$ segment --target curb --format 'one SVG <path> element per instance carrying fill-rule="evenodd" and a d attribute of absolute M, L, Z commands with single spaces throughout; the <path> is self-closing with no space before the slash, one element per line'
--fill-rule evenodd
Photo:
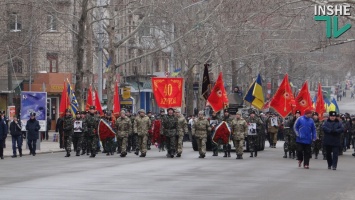
<path fill-rule="evenodd" d="M 60 150 L 56 151 L 52 151 L 40 152 L 36 153 L 36 155 L 39 154 L 47 154 L 54 153 L 65 152 L 65 150 Z M 4 155 L 4 158 L 7 158 L 13 156 L 11 155 Z M 27 156 L 31 156 L 28 154 L 23 154 L 22 157 Z M 19 157 L 18 155 L 17 157 Z"/>

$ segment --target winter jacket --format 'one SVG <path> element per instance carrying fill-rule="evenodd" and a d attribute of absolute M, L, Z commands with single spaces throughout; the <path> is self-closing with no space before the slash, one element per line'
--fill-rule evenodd
<path fill-rule="evenodd" d="M 4 119 L 0 119 L 0 140 L 2 140 L 6 138 L 7 134 L 7 125 L 5 120 Z"/>
<path fill-rule="evenodd" d="M 19 120 L 17 124 L 13 121 L 10 123 L 10 132 L 11 136 L 20 136 L 22 135 L 21 128 L 21 124 Z"/>
<path fill-rule="evenodd" d="M 40 128 L 39 121 L 35 119 L 31 119 L 29 120 L 28 120 L 26 125 L 26 129 L 28 132 L 27 139 L 30 140 L 35 140 L 39 139 L 39 132 Z"/>
<path fill-rule="evenodd" d="M 327 121 L 325 121 L 322 127 L 324 134 L 323 144 L 326 145 L 337 146 L 341 146 L 341 135 L 344 130 L 344 129 L 341 122 L 340 122 L 336 119 L 333 121 L 332 122 L 329 118 Z"/>
<path fill-rule="evenodd" d="M 317 137 L 316 132 L 316 128 L 314 122 L 312 118 L 308 118 L 304 116 L 300 116 L 296 121 L 294 127 L 294 131 L 296 134 L 296 141 L 297 143 L 308 144 L 312 144 L 312 141 L 315 141 Z"/>

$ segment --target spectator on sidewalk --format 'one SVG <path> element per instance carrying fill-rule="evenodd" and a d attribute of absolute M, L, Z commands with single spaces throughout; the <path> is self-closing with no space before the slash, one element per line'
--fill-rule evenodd
<path fill-rule="evenodd" d="M 12 144 L 13 154 L 12 158 L 16 158 L 17 157 L 17 153 L 16 148 L 18 148 L 20 158 L 21 156 L 22 158 L 22 143 L 23 141 L 21 127 L 22 127 L 21 123 L 22 122 L 18 120 L 16 116 L 15 117 L 14 115 L 13 120 L 10 124 L 10 133 L 12 137 Z"/>
<path fill-rule="evenodd" d="M 51 128 L 51 120 L 49 112 L 47 115 L 47 125 L 46 123 L 47 126 L 46 127 L 45 138 L 48 142 L 49 135 L 49 131 Z"/>
<path fill-rule="evenodd" d="M 59 132 L 59 141 L 60 149 L 64 149 L 63 131 L 63 119 L 64 118 L 60 117 L 57 119 L 56 128 L 56 132 Z"/>
<path fill-rule="evenodd" d="M 4 145 L 4 140 L 6 139 L 7 131 L 8 130 L 5 118 L 2 118 L 1 116 L 0 121 L 0 158 L 3 159 L 4 159 L 3 152 L 3 147 L 4 149 L 3 143 Z"/>

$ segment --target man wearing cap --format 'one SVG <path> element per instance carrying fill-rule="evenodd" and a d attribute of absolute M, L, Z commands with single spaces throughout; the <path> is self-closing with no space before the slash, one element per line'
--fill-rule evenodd
<path fill-rule="evenodd" d="M 319 119 L 318 113 L 316 112 L 313 113 L 313 118 L 316 128 L 317 135 L 317 139 L 313 142 L 313 152 L 315 155 L 315 159 L 318 159 L 318 156 L 319 152 L 322 148 L 323 130 L 322 132 L 322 123 Z"/>
<path fill-rule="evenodd" d="M 151 148 L 152 140 L 151 142 L 152 138 L 152 129 L 153 128 L 149 129 L 148 134 L 149 132 L 147 142 L 147 149 L 150 150 Z M 147 115 L 151 121 L 152 125 L 150 126 L 153 127 L 154 119 L 155 121 L 153 114 L 152 116 L 152 111 L 148 111 L 147 114 Z"/>
<path fill-rule="evenodd" d="M 137 135 L 132 132 L 132 133 L 129 134 L 127 142 L 127 152 L 130 153 L 131 153 L 131 150 L 136 151 L 137 147 Z M 126 112 L 126 116 L 131 120 L 132 128 L 131 130 L 133 131 L 133 127 L 135 119 L 135 118 L 128 109 Z"/>
<path fill-rule="evenodd" d="M 27 134 L 28 146 L 30 151 L 30 155 L 36 156 L 36 143 L 39 138 L 39 131 L 41 127 L 40 126 L 38 120 L 36 120 L 35 115 L 36 117 L 36 113 L 30 113 L 30 118 L 27 122 L 26 126 Z"/>
<path fill-rule="evenodd" d="M 260 138 L 259 135 L 262 134 L 261 132 L 263 124 L 262 119 L 261 121 L 260 117 L 256 116 L 256 114 L 254 110 L 253 109 L 250 113 L 250 114 L 246 121 L 248 124 L 248 125 L 252 123 L 256 124 L 256 135 L 248 135 L 248 139 L 250 152 L 251 153 L 250 157 L 257 157 L 257 153 L 260 142 L 259 139 Z M 253 154 L 254 152 L 254 156 Z"/>
<path fill-rule="evenodd" d="M 230 117 L 228 109 L 224 109 L 224 116 L 222 120 L 223 121 L 224 121 L 229 125 L 227 126 L 232 127 L 232 123 L 233 119 L 234 118 Z M 231 151 L 231 145 L 229 144 L 224 144 L 223 147 L 224 152 L 224 156 L 222 157 L 231 157 L 230 153 Z"/>
<path fill-rule="evenodd" d="M 304 116 L 299 117 L 296 121 L 294 126 L 294 130 L 296 134 L 297 152 L 297 158 L 299 167 L 301 167 L 302 162 L 304 161 L 304 167 L 305 169 L 309 169 L 309 162 L 311 155 L 311 143 L 317 139 L 316 128 L 314 122 L 312 118 L 313 111 L 308 109 L 305 112 Z"/>
<path fill-rule="evenodd" d="M 90 106 L 89 111 L 89 115 L 87 115 L 85 120 L 86 124 L 86 127 L 84 127 L 84 132 L 86 132 L 88 136 L 88 145 L 87 150 L 91 153 L 90 157 L 93 158 L 96 156 L 96 150 L 99 139 L 98 140 L 98 135 L 97 131 L 100 118 L 99 120 L 99 118 L 95 116 L 95 106 Z"/>
<path fill-rule="evenodd" d="M 72 139 L 74 128 L 74 121 L 71 114 L 71 110 L 70 109 L 66 109 L 66 113 L 64 118 L 63 121 L 64 145 L 66 152 L 66 156 L 64 157 L 70 157 L 71 147 L 72 143 Z"/>
<path fill-rule="evenodd" d="M 127 140 L 130 134 L 132 134 L 132 126 L 131 121 L 126 115 L 126 113 L 123 109 L 120 113 L 120 117 L 118 117 L 115 123 L 116 128 L 117 132 L 116 137 L 117 135 L 117 143 L 121 146 L 118 146 L 118 152 L 120 152 L 120 157 L 125 157 L 127 154 Z"/>
<path fill-rule="evenodd" d="M 82 151 L 81 155 L 87 154 L 88 155 L 89 155 L 88 146 L 88 134 L 84 131 L 87 130 L 86 119 L 86 115 L 90 112 L 88 111 L 83 111 L 81 112 L 81 116 L 83 132 L 82 134 L 83 134 L 81 146 Z"/>
<path fill-rule="evenodd" d="M 291 159 L 295 159 L 295 155 L 297 147 L 296 146 L 296 135 L 294 131 L 294 125 L 296 120 L 301 116 L 301 111 L 297 109 L 294 116 L 290 115 L 290 118 L 287 124 L 287 127 L 289 127 L 285 133 L 285 137 L 284 150 L 285 156 L 284 154 L 283 158 L 287 158 L 287 151 L 289 154 L 289 158 Z"/>
<path fill-rule="evenodd" d="M 81 119 L 81 112 L 79 111 L 76 112 L 76 117 L 74 121 L 74 131 L 72 139 L 73 141 L 74 151 L 76 152 L 76 156 L 80 156 L 80 152 L 82 148 L 83 134 L 83 129 L 84 131 L 83 124 L 83 119 Z"/>
<path fill-rule="evenodd" d="M 210 125 L 207 119 L 204 118 L 204 111 L 199 111 L 198 116 L 198 117 L 195 121 L 192 128 L 192 136 L 195 137 L 200 155 L 199 158 L 204 158 L 206 153 L 206 149 L 207 135 L 210 133 L 211 129 Z"/>
<path fill-rule="evenodd" d="M 276 113 L 271 113 L 271 117 L 269 117 L 267 121 L 268 133 L 270 136 L 270 141 L 268 142 L 272 142 L 270 144 L 271 148 L 276 148 L 277 140 L 277 136 L 279 127 L 281 123 L 279 119 L 275 114 Z"/>
<path fill-rule="evenodd" d="M 140 157 L 145 157 L 147 152 L 147 146 L 148 132 L 150 128 L 151 130 L 151 124 L 152 124 L 148 116 L 145 115 L 145 111 L 146 110 L 142 109 L 138 111 L 138 114 L 140 114 L 136 117 L 134 121 L 133 132 L 138 135 L 138 140 L 137 147 L 135 153 L 137 155 L 138 155 L 140 150 L 141 154 Z"/>
<path fill-rule="evenodd" d="M 240 110 L 236 113 L 236 117 L 235 120 L 232 121 L 231 126 L 233 142 L 235 146 L 236 150 L 236 155 L 237 155 L 236 159 L 243 159 L 242 154 L 243 156 L 243 150 L 244 140 L 248 133 L 248 125 L 246 121 L 242 118 L 242 114 Z"/>
<path fill-rule="evenodd" d="M 187 122 L 185 118 L 181 113 L 180 107 L 175 110 L 175 114 L 178 119 L 178 125 L 177 129 L 178 133 L 176 137 L 176 142 L 175 144 L 177 148 L 177 153 L 176 157 L 181 157 L 183 146 L 183 138 L 185 134 L 188 131 Z"/>
<path fill-rule="evenodd" d="M 339 147 L 341 146 L 341 134 L 344 132 L 343 127 L 341 123 L 337 118 L 336 120 L 337 113 L 334 111 L 330 111 L 329 114 L 329 119 L 325 121 L 322 127 L 322 128 L 324 132 L 324 138 L 323 143 L 326 150 L 326 155 L 328 167 L 328 169 L 331 169 L 336 170 L 337 166 L 338 160 Z"/>
<path fill-rule="evenodd" d="M 165 136 L 166 138 L 166 143 L 167 151 L 168 151 L 166 156 L 169 157 L 173 158 L 175 156 L 176 150 L 175 141 L 177 133 L 178 123 L 178 119 L 174 114 L 174 109 L 172 108 L 168 108 L 167 112 L 169 113 L 163 117 L 162 118 L 162 123 L 161 134 Z"/>

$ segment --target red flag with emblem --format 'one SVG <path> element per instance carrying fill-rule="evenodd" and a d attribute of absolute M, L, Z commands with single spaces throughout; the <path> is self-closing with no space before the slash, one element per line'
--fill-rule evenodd
<path fill-rule="evenodd" d="M 324 112 L 326 112 L 324 99 L 323 96 L 321 83 L 319 83 L 318 86 L 317 98 L 315 106 L 315 109 L 319 116 L 319 119 L 322 120 L 323 120 L 323 116 Z"/>
<path fill-rule="evenodd" d="M 272 99 L 270 103 L 270 107 L 274 108 L 276 111 L 278 113 L 284 118 L 289 114 L 292 112 L 293 106 L 294 98 L 291 87 L 289 83 L 288 76 L 288 74 L 286 74 L 283 80 L 275 94 Z"/>
<path fill-rule="evenodd" d="M 101 119 L 99 123 L 98 130 L 99 137 L 101 141 L 102 141 L 108 138 L 114 138 L 115 136 L 115 132 L 107 122 L 102 119 Z"/>
<path fill-rule="evenodd" d="M 308 87 L 308 83 L 306 80 L 302 87 L 295 100 L 296 104 L 296 107 L 294 111 L 293 109 L 294 113 L 296 110 L 299 110 L 301 113 L 303 115 L 305 111 L 306 110 L 308 109 L 313 110 L 313 107 L 311 98 L 310 93 Z"/>
<path fill-rule="evenodd" d="M 116 80 L 115 86 L 114 99 L 113 114 L 116 116 L 118 116 L 120 111 L 120 107 L 119 92 L 118 83 Z"/>
<path fill-rule="evenodd" d="M 92 87 L 91 84 L 88 90 L 87 96 L 86 109 L 87 110 L 89 110 L 90 106 L 93 106 L 94 105 L 93 101 L 92 88 Z"/>
<path fill-rule="evenodd" d="M 103 116 L 104 115 L 100 100 L 98 94 L 97 90 L 95 88 L 95 105 L 96 109 L 100 114 L 100 116 Z"/>
<path fill-rule="evenodd" d="M 227 96 L 227 94 L 225 90 L 224 85 L 222 74 L 222 72 L 221 71 L 216 82 L 214 86 L 212 91 L 211 91 L 210 95 L 207 100 L 210 105 L 215 112 L 217 112 L 223 109 L 224 109 L 225 105 L 227 105 L 229 102 Z"/>
<path fill-rule="evenodd" d="M 64 80 L 64 85 L 61 97 L 60 105 L 59 110 L 59 116 L 63 116 L 65 115 L 65 111 L 68 107 L 69 108 L 70 103 L 68 95 L 67 86 L 66 82 Z"/>
<path fill-rule="evenodd" d="M 212 141 L 216 144 L 229 144 L 230 134 L 231 136 L 231 131 L 228 125 L 225 121 L 222 121 L 216 128 L 212 137 Z"/>

